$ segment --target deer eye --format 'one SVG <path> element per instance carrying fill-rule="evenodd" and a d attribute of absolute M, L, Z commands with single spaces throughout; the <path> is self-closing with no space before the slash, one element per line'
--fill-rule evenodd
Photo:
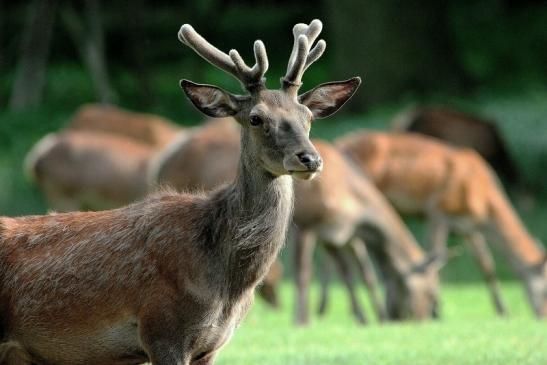
<path fill-rule="evenodd" d="M 256 115 L 252 115 L 254 116 L 251 116 L 249 121 L 251 126 L 257 126 L 263 123 L 262 118 Z"/>

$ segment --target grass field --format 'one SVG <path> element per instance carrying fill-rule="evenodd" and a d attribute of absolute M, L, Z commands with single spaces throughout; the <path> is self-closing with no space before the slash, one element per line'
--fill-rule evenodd
<path fill-rule="evenodd" d="M 488 299 L 486 289 L 482 284 L 446 285 L 442 292 L 442 320 L 420 323 L 371 324 L 365 328 L 354 323 L 349 313 L 349 304 L 341 287 L 334 288 L 331 307 L 325 318 L 320 319 L 315 316 L 309 328 L 295 328 L 292 324 L 292 285 L 286 284 L 283 288 L 283 309 L 277 312 L 268 308 L 258 299 L 241 327 L 236 332 L 230 343 L 222 349 L 217 365 L 237 364 L 242 365 L 252 364 L 273 365 L 355 365 L 359 364 L 380 365 L 400 364 L 409 365 L 495 365 L 542 365 L 547 364 L 547 322 L 533 320 L 520 285 L 512 282 L 503 282 L 502 289 L 511 314 L 506 318 L 497 318 Z"/>

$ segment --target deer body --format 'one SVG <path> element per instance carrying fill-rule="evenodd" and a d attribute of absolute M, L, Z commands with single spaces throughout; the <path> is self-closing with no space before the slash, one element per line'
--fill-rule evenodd
<path fill-rule="evenodd" d="M 473 115 L 444 107 L 425 107 L 408 110 L 398 115 L 394 120 L 394 128 L 398 130 L 418 133 L 437 138 L 459 147 L 471 148 L 478 152 L 494 169 L 499 175 L 507 179 L 509 183 L 514 185 L 519 183 L 519 174 L 500 131 L 492 121 L 482 119 Z"/>
<path fill-rule="evenodd" d="M 267 271 L 284 241 L 293 203 L 291 177 L 310 179 L 322 168 L 322 161 L 309 140 L 311 119 L 331 115 L 349 99 L 360 83 L 358 77 L 344 82 L 327 83 L 299 96 L 297 87 L 304 71 L 324 51 L 324 41 L 309 49 L 321 30 L 321 23 L 316 20 L 309 25 L 299 24 L 294 28 L 295 45 L 281 90 L 266 90 L 264 77 L 268 64 L 264 44 L 255 41 L 256 66 L 248 67 L 235 50 L 229 56 L 211 45 L 188 25 L 182 25 L 178 38 L 208 61 L 238 78 L 248 92 L 247 96 L 234 95 L 214 86 L 196 84 L 183 79 L 181 86 L 192 103 L 209 117 L 233 116 L 242 125 L 241 140 L 242 146 L 237 177 L 232 183 L 208 195 L 159 194 L 134 205 L 110 211 L 56 214 L 40 217 L 0 218 L 0 301 L 2 317 L 0 359 L 7 364 L 137 364 L 149 359 L 153 365 L 199 365 L 212 364 L 218 348 L 225 343 L 249 307 L 253 291 Z"/>
<path fill-rule="evenodd" d="M 444 251 L 448 232 L 453 231 L 467 238 L 486 277 L 498 312 L 503 314 L 505 309 L 500 297 L 494 273 L 494 264 L 484 240 L 485 237 L 490 238 L 505 252 L 516 271 L 524 281 L 535 315 L 547 316 L 547 267 L 544 250 L 529 234 L 510 204 L 494 174 L 478 154 L 470 150 L 460 150 L 446 146 L 431 139 L 413 134 L 371 133 L 357 134 L 339 139 L 336 144 L 352 157 L 401 212 L 426 214 L 430 224 L 430 246 L 439 251 Z"/>
<path fill-rule="evenodd" d="M 115 208 L 135 201 L 145 196 L 148 189 L 147 180 L 148 162 L 158 150 L 151 146 L 130 138 L 102 132 L 84 131 L 65 131 L 55 134 L 49 134 L 40 140 L 27 155 L 25 163 L 26 173 L 40 186 L 51 208 L 60 212 L 66 212 L 80 210 L 99 210 Z"/>
<path fill-rule="evenodd" d="M 87 104 L 80 107 L 74 114 L 66 127 L 68 131 L 88 131 L 108 133 L 130 138 L 151 146 L 162 147 L 171 142 L 174 137 L 182 128 L 170 121 L 156 115 L 132 112 L 121 108 L 110 105 L 92 104 Z"/>

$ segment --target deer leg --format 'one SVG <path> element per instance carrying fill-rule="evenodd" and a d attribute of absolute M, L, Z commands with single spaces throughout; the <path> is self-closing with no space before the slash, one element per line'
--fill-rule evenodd
<path fill-rule="evenodd" d="M 320 301 L 318 311 L 319 316 L 323 316 L 326 312 L 328 304 L 329 298 L 329 285 L 332 268 L 332 263 L 329 257 L 323 252 L 321 259 L 321 263 L 319 267 L 320 291 Z"/>
<path fill-rule="evenodd" d="M 447 248 L 446 246 L 449 230 L 447 222 L 439 215 L 434 213 L 429 215 L 428 226 L 427 239 L 429 247 L 428 246 L 429 251 L 435 254 L 439 255 L 439 257 L 445 257 Z"/>
<path fill-rule="evenodd" d="M 296 314 L 295 323 L 298 325 L 305 325 L 309 323 L 309 288 L 312 274 L 313 254 L 316 241 L 314 233 L 309 230 L 299 230 L 296 232 L 295 251 L 295 277 L 297 293 L 296 310 Z"/>
<path fill-rule="evenodd" d="M 360 304 L 357 297 L 353 280 L 350 268 L 350 264 L 347 259 L 344 255 L 342 249 L 330 244 L 325 244 L 325 248 L 332 258 L 333 258 L 342 279 L 348 291 L 349 296 L 353 313 L 357 321 L 361 324 L 365 324 L 368 322 Z"/>
<path fill-rule="evenodd" d="M 357 238 L 355 238 L 350 241 L 350 245 L 353 253 L 353 256 L 359 268 L 360 273 L 367 288 L 372 305 L 380 322 L 387 320 L 387 310 L 381 298 L 378 287 L 378 280 L 369 254 L 365 242 Z"/>
<path fill-rule="evenodd" d="M 507 313 L 505 304 L 502 300 L 498 281 L 497 281 L 495 273 L 495 264 L 489 248 L 487 245 L 483 235 L 478 232 L 471 232 L 466 238 L 474 257 L 482 271 L 484 277 L 488 286 L 492 300 L 493 301 L 498 315 L 503 316 Z"/>

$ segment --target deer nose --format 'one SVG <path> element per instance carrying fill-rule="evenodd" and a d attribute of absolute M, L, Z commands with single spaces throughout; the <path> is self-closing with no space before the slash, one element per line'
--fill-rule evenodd
<path fill-rule="evenodd" d="M 320 156 L 316 153 L 310 152 L 308 152 L 304 151 L 306 152 L 301 152 L 296 154 L 297 157 L 300 163 L 304 165 L 308 170 L 314 171 L 318 170 L 321 166 L 322 164 L 322 160 Z"/>

